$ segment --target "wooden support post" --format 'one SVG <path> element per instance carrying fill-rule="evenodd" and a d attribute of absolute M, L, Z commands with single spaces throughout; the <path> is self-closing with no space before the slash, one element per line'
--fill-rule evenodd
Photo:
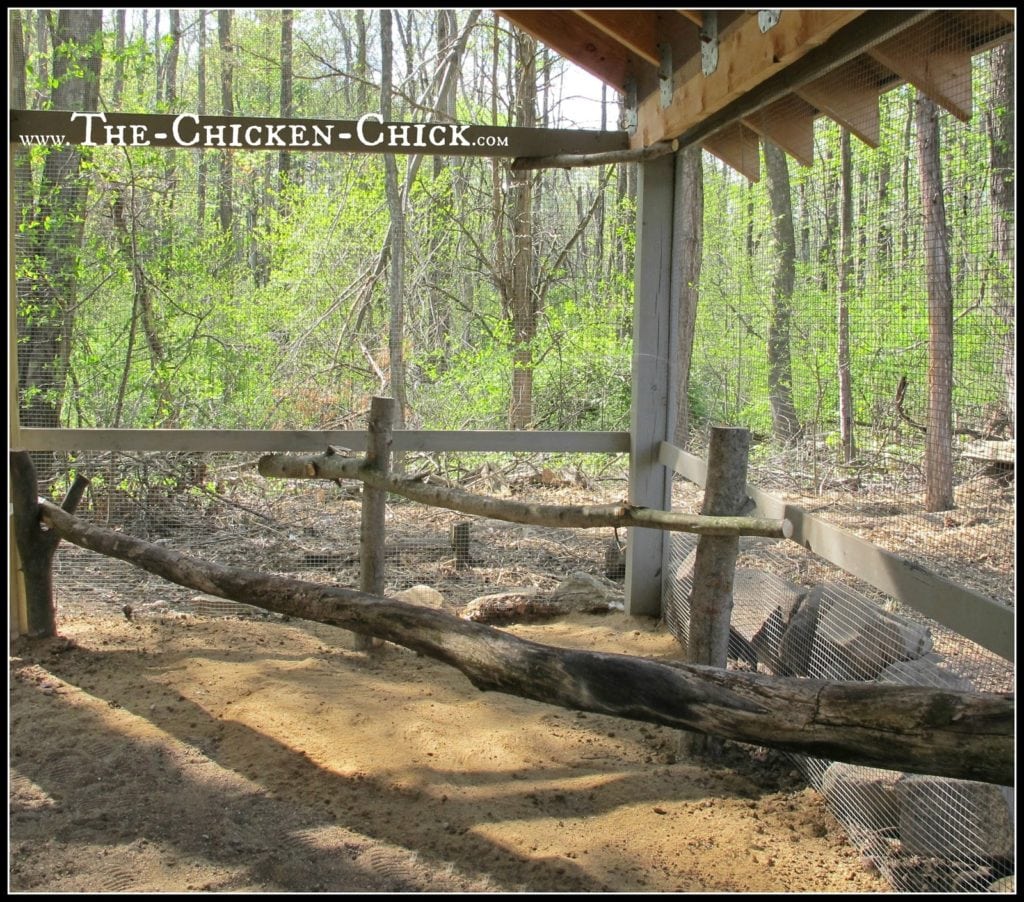
<path fill-rule="evenodd" d="M 471 565 L 470 544 L 470 525 L 468 521 L 453 524 L 451 528 L 451 543 L 455 561 L 455 566 L 457 570 L 465 569 Z"/>
<path fill-rule="evenodd" d="M 10 457 L 11 491 L 14 535 L 24 581 L 25 609 L 24 633 L 31 638 L 48 638 L 56 635 L 56 619 L 53 590 L 52 569 L 53 557 L 60 540 L 55 533 L 43 529 L 41 524 L 37 477 L 28 451 L 11 451 Z M 62 504 L 63 510 L 73 514 L 90 481 L 79 474 L 75 479 Z"/>
<path fill-rule="evenodd" d="M 671 372 L 674 339 L 671 266 L 674 252 L 673 231 L 675 156 L 667 155 L 640 165 L 638 188 L 638 222 L 633 329 L 631 440 L 629 502 L 635 506 L 667 511 L 671 496 L 671 473 L 658 462 L 660 443 L 670 438 L 670 414 L 674 408 Z M 627 543 L 625 605 L 628 615 L 660 616 L 665 534 L 649 529 L 630 528 Z"/>
<path fill-rule="evenodd" d="M 360 589 L 365 593 L 382 596 L 385 588 L 385 519 L 387 491 L 365 485 L 361 511 L 360 565 Z M 392 429 L 397 405 L 392 398 L 373 397 L 371 403 L 368 424 L 367 447 L 365 466 L 386 475 L 390 473 L 390 463 L 392 439 Z M 376 646 L 372 639 L 356 634 L 354 647 L 358 650 L 367 650 Z"/>
<path fill-rule="evenodd" d="M 695 557 L 688 629 L 687 663 L 705 665 L 726 669 L 736 561 L 738 555 L 739 535 L 728 536 L 702 536 L 698 541 Z M 705 515 L 738 515 L 747 505 L 746 483 L 750 438 L 749 430 L 741 428 L 714 427 L 711 432 L 705 493 L 701 513 Z M 721 743 L 706 735 L 684 734 L 684 743 L 691 753 L 717 754 Z"/>

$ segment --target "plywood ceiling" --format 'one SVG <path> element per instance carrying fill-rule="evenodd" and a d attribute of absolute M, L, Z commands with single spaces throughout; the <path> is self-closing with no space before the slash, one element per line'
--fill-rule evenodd
<path fill-rule="evenodd" d="M 810 164 L 814 119 L 827 115 L 869 145 L 878 143 L 878 97 L 907 82 L 964 121 L 971 116 L 971 57 L 1015 35 L 1015 10 L 867 10 L 845 9 L 789 10 L 619 10 L 515 9 L 495 12 L 624 95 L 633 116 L 627 124 L 633 148 L 647 147 L 660 141 L 678 139 L 683 144 L 700 144 L 752 179 L 758 178 L 757 143 L 763 138 L 772 140 L 803 164 Z"/>

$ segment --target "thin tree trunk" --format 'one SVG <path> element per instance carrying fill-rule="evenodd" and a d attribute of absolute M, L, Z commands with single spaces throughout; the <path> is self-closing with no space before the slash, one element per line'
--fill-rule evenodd
<path fill-rule="evenodd" d="M 774 433 L 777 440 L 785 444 L 791 444 L 801 433 L 793 399 L 790 330 L 795 273 L 795 258 L 796 254 L 788 166 L 784 152 L 771 142 L 765 140 L 764 151 L 766 174 L 771 206 L 773 240 L 775 260 L 768 342 L 768 360 L 769 364 L 768 385 Z"/>
<path fill-rule="evenodd" d="M 690 423 L 689 390 L 703 251 L 704 184 L 703 175 L 703 152 L 698 145 L 677 152 L 674 237 L 680 269 L 678 276 L 677 356 L 678 360 L 678 391 L 674 442 L 681 448 L 686 448 L 689 439 Z"/>
<path fill-rule="evenodd" d="M 533 279 L 533 173 L 510 173 L 511 185 L 510 196 L 512 229 L 509 310 L 511 320 L 513 368 L 509 418 L 509 429 L 527 429 L 533 425 L 533 397 L 534 341 L 537 325 L 537 313 Z M 525 128 L 535 127 L 537 95 L 535 57 L 536 44 L 533 38 L 517 30 L 515 36 L 516 79 L 514 96 L 516 125 Z"/>
<path fill-rule="evenodd" d="M 280 48 L 281 66 L 280 89 L 280 117 L 285 118 L 294 117 L 293 88 L 293 10 L 283 9 L 281 13 L 281 29 Z M 283 189 L 288 181 L 291 159 L 291 154 L 287 151 L 281 151 L 278 156 L 278 186 Z"/>
<path fill-rule="evenodd" d="M 929 512 L 954 508 L 952 451 L 953 304 L 940 151 L 940 137 L 937 106 L 928 98 L 920 93 L 917 100 L 917 123 L 920 179 L 923 209 L 929 327 L 928 360 L 929 401 L 924 465 L 925 477 L 925 507 Z"/>
<path fill-rule="evenodd" d="M 1014 122 L 1015 118 L 1014 45 L 1008 42 L 992 50 L 992 100 L 989 121 L 991 179 L 990 186 L 993 244 L 998 271 L 994 280 L 993 303 L 996 314 L 1007 327 L 1003 340 L 1003 372 L 1006 388 L 1005 397 L 1011 435 L 1015 435 L 1016 407 L 1015 356 L 1015 278 L 1014 274 L 1016 233 L 1015 226 L 1015 165 Z"/>
<path fill-rule="evenodd" d="M 397 165 L 394 154 L 386 153 L 384 157 L 385 189 L 390 219 L 389 325 L 388 342 L 390 369 L 390 390 L 397 407 L 394 425 L 398 429 L 404 428 L 407 410 L 406 379 L 404 351 L 405 329 L 405 278 L 406 222 L 402 195 L 399 189 Z M 380 9 L 381 42 L 381 115 L 386 122 L 392 118 L 392 73 L 393 51 L 391 9 Z M 396 469 L 400 469 L 400 464 L 396 459 Z"/>
<path fill-rule="evenodd" d="M 206 115 L 207 49 L 206 10 L 200 9 L 198 15 L 197 46 L 197 102 L 196 113 L 201 117 Z M 207 157 L 204 149 L 197 150 L 197 178 L 196 209 L 197 229 L 200 236 L 203 234 L 206 211 L 207 165 Z"/>
<path fill-rule="evenodd" d="M 233 116 L 233 51 L 231 33 L 233 10 L 221 8 L 218 12 L 218 36 L 221 53 L 221 113 L 226 116 Z M 219 218 L 221 230 L 228 233 L 232 230 L 233 208 L 233 188 L 232 155 L 226 152 L 218 153 L 219 171 Z"/>
<path fill-rule="evenodd" d="M 853 214 L 852 167 L 850 136 L 848 129 L 840 128 L 840 152 L 841 156 L 840 177 L 840 250 L 838 288 L 838 360 L 840 436 L 844 463 L 850 464 L 855 457 L 854 424 L 851 371 L 849 298 L 851 278 Z"/>
<path fill-rule="evenodd" d="M 124 57 L 126 33 L 126 10 L 118 9 L 115 13 L 115 55 L 114 78 L 111 97 L 112 108 L 116 110 L 120 109 L 124 86 Z"/>

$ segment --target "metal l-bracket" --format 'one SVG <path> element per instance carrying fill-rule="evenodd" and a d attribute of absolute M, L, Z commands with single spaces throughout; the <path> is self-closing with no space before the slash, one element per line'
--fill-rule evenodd
<path fill-rule="evenodd" d="M 660 91 L 660 106 L 665 109 L 670 105 L 672 97 L 672 76 L 673 72 L 672 63 L 672 45 L 666 42 L 658 45 L 660 53 L 659 79 Z"/>
<path fill-rule="evenodd" d="M 702 72 L 706 76 L 713 74 L 717 69 L 719 53 L 719 35 L 717 21 L 717 11 L 711 10 L 704 10 L 702 16 L 702 25 L 700 31 Z"/>
<path fill-rule="evenodd" d="M 623 111 L 623 128 L 632 135 L 638 127 L 638 110 L 637 87 L 635 80 L 631 77 L 626 80 L 624 87 Z"/>
<path fill-rule="evenodd" d="M 763 9 L 758 11 L 758 22 L 761 33 L 765 33 L 778 24 L 781 14 L 781 9 Z"/>

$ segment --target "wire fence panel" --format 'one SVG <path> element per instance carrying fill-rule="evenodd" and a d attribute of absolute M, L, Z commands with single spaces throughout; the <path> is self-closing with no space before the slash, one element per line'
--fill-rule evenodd
<path fill-rule="evenodd" d="M 750 184 L 713 162 L 705 165 L 705 238 L 689 395 L 695 444 L 711 423 L 748 426 L 754 434 L 750 481 L 874 542 L 1008 605 L 1014 598 L 1013 556 L 1015 428 L 1013 204 L 1005 195 L 1012 178 L 1012 149 L 1004 146 L 1012 103 L 1006 68 L 1013 48 L 1000 47 L 975 58 L 973 72 L 974 117 L 965 123 L 926 101 L 908 85 L 870 100 L 878 110 L 879 147 L 871 149 L 833 121 L 819 121 L 814 128 L 815 167 L 800 170 L 766 145 L 760 183 Z M 842 84 L 853 96 L 865 89 L 853 72 Z M 956 34 L 935 35 L 936 46 L 954 46 Z"/>

